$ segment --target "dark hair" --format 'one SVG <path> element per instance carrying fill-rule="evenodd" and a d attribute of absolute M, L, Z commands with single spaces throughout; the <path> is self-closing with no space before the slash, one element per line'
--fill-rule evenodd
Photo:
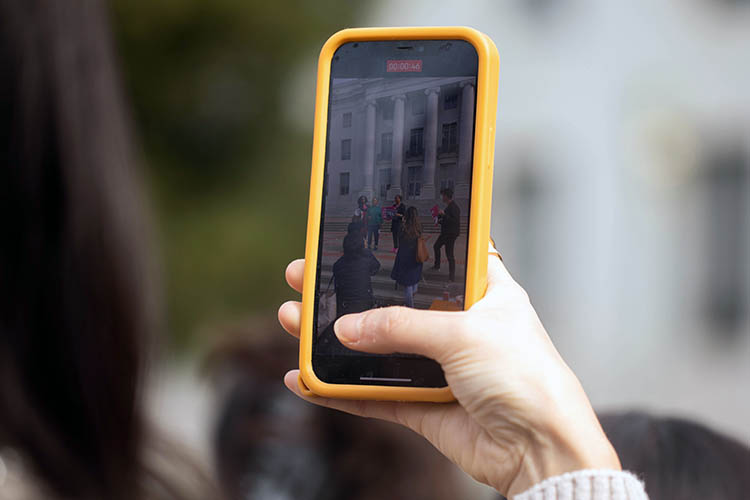
<path fill-rule="evenodd" d="M 395 194 L 394 201 L 397 199 L 398 199 L 399 203 L 403 200 L 402 199 L 401 195 L 397 194 L 396 196 Z"/>
<path fill-rule="evenodd" d="M 0 0 L 0 218 L 4 234 L 0 247 L 0 444 L 15 447 L 56 496 L 82 498 L 142 498 L 148 482 L 161 482 L 144 464 L 143 451 L 145 428 L 141 410 L 139 380 L 149 339 L 158 325 L 155 273 L 144 244 L 150 233 L 142 213 L 126 118 L 123 109 L 103 1 L 83 0 L 61 3 L 54 0 Z"/>
<path fill-rule="evenodd" d="M 360 250 L 364 248 L 364 241 L 360 232 L 350 232 L 344 237 L 343 244 L 343 249 L 345 254 L 355 253 Z"/>
<path fill-rule="evenodd" d="M 644 480 L 651 500 L 681 499 L 686 500 L 739 500 L 747 498 L 750 487 L 750 448 L 730 438 L 717 433 L 700 424 L 678 418 L 658 418 L 637 411 L 621 414 L 602 415 L 600 419 L 602 426 L 620 457 L 623 468 L 634 472 Z"/>
<path fill-rule="evenodd" d="M 361 234 L 363 226 L 361 219 L 356 216 L 352 218 L 355 220 L 347 225 L 347 234 L 357 233 L 361 239 Z"/>
<path fill-rule="evenodd" d="M 445 195 L 447 198 L 452 199 L 453 199 L 453 190 L 450 188 L 442 188 L 440 192 L 441 195 Z"/>
<path fill-rule="evenodd" d="M 330 500 L 423 499 L 448 500 L 462 497 L 464 483 L 452 472 L 453 466 L 424 439 L 404 428 L 380 421 L 362 418 L 304 403 L 278 382 L 297 361 L 298 344 L 282 332 L 275 317 L 254 319 L 250 328 L 245 327 L 222 338 L 206 365 L 215 385 L 222 388 L 226 395 L 219 403 L 213 445 L 219 477 L 230 498 L 265 498 L 273 491 L 274 497 L 301 500 L 325 499 Z"/>
<path fill-rule="evenodd" d="M 422 229 L 421 224 L 418 218 L 418 212 L 417 207 L 411 206 L 406 209 L 405 214 L 403 229 L 404 234 L 409 238 L 416 238 L 420 237 L 422 233 Z"/>

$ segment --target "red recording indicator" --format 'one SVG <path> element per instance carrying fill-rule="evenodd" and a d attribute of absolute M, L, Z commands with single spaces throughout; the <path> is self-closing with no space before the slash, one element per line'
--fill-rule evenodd
<path fill-rule="evenodd" d="M 422 60 L 387 60 L 387 72 L 422 72 Z"/>

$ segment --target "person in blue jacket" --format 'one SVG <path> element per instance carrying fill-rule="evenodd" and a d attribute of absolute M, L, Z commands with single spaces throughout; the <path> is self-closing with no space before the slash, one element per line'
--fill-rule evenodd
<path fill-rule="evenodd" d="M 404 221 L 400 229 L 399 240 L 399 245 L 391 274 L 391 278 L 404 287 L 405 299 L 405 305 L 408 307 L 414 307 L 414 295 L 417 291 L 419 282 L 422 276 L 422 270 L 423 264 L 417 260 L 417 251 L 419 240 L 422 234 L 422 230 L 421 225 L 418 219 L 418 211 L 416 207 L 410 206 L 405 212 Z"/>
<path fill-rule="evenodd" d="M 378 250 L 379 240 L 379 232 L 383 221 L 382 216 L 382 210 L 377 198 L 373 198 L 371 206 L 368 209 L 366 213 L 367 225 L 367 249 L 371 248 L 376 251 Z M 373 238 L 374 236 L 374 247 L 372 247 Z"/>

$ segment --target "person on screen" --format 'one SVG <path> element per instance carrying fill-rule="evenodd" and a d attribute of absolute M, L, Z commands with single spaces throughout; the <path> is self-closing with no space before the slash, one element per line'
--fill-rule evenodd
<path fill-rule="evenodd" d="M 440 235 L 434 245 L 435 264 L 432 269 L 439 270 L 441 266 L 441 247 L 445 245 L 445 251 L 449 266 L 449 282 L 455 281 L 455 265 L 454 248 L 455 242 L 460 232 L 460 209 L 453 199 L 453 191 L 449 188 L 445 188 L 441 190 L 442 201 L 446 204 L 446 209 L 438 211 L 438 220 L 441 226 Z"/>
<path fill-rule="evenodd" d="M 356 220 L 361 224 L 361 233 L 363 240 L 366 236 L 367 232 L 367 219 L 368 201 L 366 196 L 363 195 L 358 198 L 357 203 L 357 208 L 355 208 L 353 216 L 353 221 Z"/>
<path fill-rule="evenodd" d="M 366 212 L 367 226 L 367 248 L 369 249 L 378 250 L 379 238 L 379 231 L 382 224 L 382 212 L 377 198 L 373 198 L 372 203 Z M 374 238 L 374 247 L 371 246 Z"/>
<path fill-rule="evenodd" d="M 359 233 L 348 233 L 343 241 L 343 248 L 344 254 L 333 264 L 333 273 L 337 306 L 337 317 L 352 313 L 360 312 L 370 309 L 374 306 L 374 299 L 371 281 L 371 276 L 375 275 L 381 267 L 380 263 L 369 249 L 364 248 L 364 241 Z"/>
<path fill-rule="evenodd" d="M 416 207 L 412 206 L 405 211 L 405 217 L 399 237 L 400 245 L 394 262 L 394 266 L 391 273 L 391 278 L 404 287 L 405 303 L 407 307 L 414 307 L 414 295 L 418 289 L 418 284 L 422 276 L 422 270 L 423 264 L 417 260 L 417 250 L 420 238 L 422 234 L 422 228 L 418 218 L 418 211 Z"/>
<path fill-rule="evenodd" d="M 393 253 L 396 253 L 399 246 L 399 236 L 402 224 L 405 214 L 406 208 L 402 202 L 402 199 L 400 195 L 396 195 L 394 201 L 394 212 L 391 224 L 391 230 L 393 237 Z"/>
<path fill-rule="evenodd" d="M 347 227 L 347 234 L 356 234 L 360 236 L 362 235 L 362 231 L 363 225 L 362 221 L 356 216 L 352 216 L 352 220 Z"/>

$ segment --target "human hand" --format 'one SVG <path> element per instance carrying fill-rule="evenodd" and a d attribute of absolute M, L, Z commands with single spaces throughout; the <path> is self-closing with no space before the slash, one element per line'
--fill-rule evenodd
<path fill-rule="evenodd" d="M 450 404 L 340 400 L 302 395 L 298 386 L 298 370 L 291 370 L 285 377 L 285 384 L 299 396 L 313 403 L 365 417 L 379 418 L 404 425 L 421 434 L 445 455 L 474 478 L 493 487 L 508 497 L 522 492 L 545 478 L 581 469 L 620 469 L 619 459 L 604 433 L 579 382 L 555 349 L 522 288 L 510 276 L 499 258 L 490 254 L 488 269 L 488 289 L 486 295 L 467 311 L 457 312 L 428 311 L 398 307 L 381 308 L 341 317 L 333 327 L 339 340 L 351 349 L 375 353 L 407 352 L 425 355 L 440 363 L 457 402 Z M 279 319 L 283 327 L 294 336 L 299 336 L 301 306 L 300 302 L 286 302 L 279 310 Z M 302 291 L 304 260 L 295 260 L 286 269 L 287 282 L 297 291 Z"/>

